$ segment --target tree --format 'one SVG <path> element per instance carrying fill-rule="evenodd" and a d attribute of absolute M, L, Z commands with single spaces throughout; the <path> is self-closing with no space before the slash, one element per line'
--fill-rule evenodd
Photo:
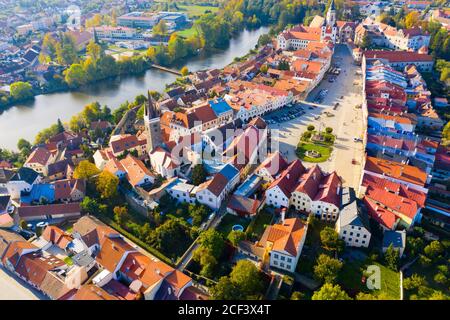
<path fill-rule="evenodd" d="M 87 196 L 86 195 L 80 204 L 81 209 L 83 213 L 100 214 L 105 214 L 106 212 L 106 205 L 102 204 L 100 204 L 94 199 Z"/>
<path fill-rule="evenodd" d="M 405 25 L 407 29 L 417 26 L 420 18 L 420 15 L 418 11 L 412 11 L 408 13 L 405 18 Z"/>
<path fill-rule="evenodd" d="M 237 247 L 241 241 L 245 240 L 245 233 L 239 230 L 235 230 L 231 231 L 228 237 L 228 238 L 234 247 Z"/>
<path fill-rule="evenodd" d="M 185 76 L 189 75 L 189 70 L 185 65 L 180 71 L 180 73 L 183 75 L 181 76 Z"/>
<path fill-rule="evenodd" d="M 126 216 L 128 213 L 128 211 L 126 207 L 124 206 L 115 206 L 113 210 L 114 216 L 114 220 L 119 226 L 123 226 Z"/>
<path fill-rule="evenodd" d="M 421 287 L 428 286 L 428 283 L 425 278 L 426 277 L 420 276 L 417 274 L 413 274 L 412 276 L 404 279 L 403 282 L 403 287 L 407 290 L 416 290 Z"/>
<path fill-rule="evenodd" d="M 29 152 L 31 149 L 31 143 L 28 141 L 22 138 L 18 140 L 17 147 L 22 153 L 29 153 Z"/>
<path fill-rule="evenodd" d="M 263 285 L 260 273 L 256 267 L 253 263 L 247 260 L 240 260 L 235 266 L 232 271 L 230 275 L 231 280 L 236 286 L 244 297 L 248 298 L 256 295 L 260 293 L 263 289 Z"/>
<path fill-rule="evenodd" d="M 166 22 L 162 19 L 153 27 L 152 32 L 154 36 L 159 36 L 160 38 L 160 39 L 167 34 L 168 30 Z"/>
<path fill-rule="evenodd" d="M 430 258 L 431 260 L 435 261 L 440 258 L 444 251 L 444 249 L 442 245 L 439 241 L 435 240 L 436 241 L 433 241 L 428 245 L 424 248 L 424 252 L 426 256 Z"/>
<path fill-rule="evenodd" d="M 327 132 L 325 133 L 331 134 L 333 132 L 333 128 L 329 127 L 326 127 L 325 131 Z"/>
<path fill-rule="evenodd" d="M 258 40 L 258 46 L 264 46 L 270 43 L 271 43 L 272 39 L 272 37 L 268 34 L 263 34 L 263 36 L 262 34 Z"/>
<path fill-rule="evenodd" d="M 385 294 L 386 293 L 381 292 L 378 294 L 373 294 L 361 292 L 359 292 L 356 297 L 356 300 L 391 300 L 391 298 Z"/>
<path fill-rule="evenodd" d="M 305 298 L 305 294 L 301 292 L 297 291 L 296 291 L 294 292 L 293 292 L 291 296 L 291 300 L 304 300 Z"/>
<path fill-rule="evenodd" d="M 206 181 L 207 173 L 203 165 L 204 164 L 197 164 L 192 170 L 192 181 L 194 185 L 199 185 L 204 182 Z"/>
<path fill-rule="evenodd" d="M 398 250 L 393 247 L 393 244 L 390 244 L 384 255 L 385 260 L 389 268 L 397 272 L 399 260 L 399 254 Z"/>
<path fill-rule="evenodd" d="M 321 288 L 320 290 L 314 292 L 313 297 L 312 295 L 312 300 L 351 300 L 351 299 L 345 291 L 341 289 L 342 288 L 338 285 L 334 285 L 330 283 L 325 283 Z"/>
<path fill-rule="evenodd" d="M 17 81 L 19 82 L 15 82 L 10 85 L 10 96 L 16 101 L 26 100 L 31 98 L 34 96 L 32 86 L 27 82 Z"/>
<path fill-rule="evenodd" d="M 336 279 L 340 270 L 344 267 L 342 262 L 336 259 L 332 258 L 325 254 L 321 254 L 317 259 L 317 263 L 314 267 L 314 275 L 317 279 L 326 283 L 333 283 Z"/>
<path fill-rule="evenodd" d="M 87 160 L 82 160 L 75 169 L 74 172 L 74 178 L 79 179 L 85 179 L 93 177 L 95 175 L 99 174 L 100 170 L 92 163 Z"/>
<path fill-rule="evenodd" d="M 333 228 L 329 227 L 325 227 L 320 233 L 320 236 L 323 247 L 327 250 L 334 251 L 342 251 L 344 247 L 344 243 L 340 238 L 339 240 L 339 235 Z"/>
<path fill-rule="evenodd" d="M 205 247 L 201 246 L 194 251 L 192 259 L 197 262 L 199 263 L 202 268 L 200 272 L 201 275 L 207 277 L 212 277 L 214 268 L 217 266 L 217 260 L 213 255 L 210 249 Z"/>
<path fill-rule="evenodd" d="M 65 129 L 60 119 L 61 118 L 58 118 L 57 123 L 57 129 L 58 133 L 61 133 L 65 131 Z"/>
<path fill-rule="evenodd" d="M 69 86 L 69 87 L 74 88 L 80 87 L 86 83 L 86 79 L 87 77 L 86 73 L 81 64 L 72 64 L 68 69 L 64 71 L 65 80 Z"/>
<path fill-rule="evenodd" d="M 211 250 L 211 254 L 218 259 L 221 255 L 223 251 L 225 245 L 224 240 L 222 234 L 217 231 L 213 229 L 209 229 L 205 231 L 199 236 L 199 237 L 197 241 L 201 247 L 207 248 L 207 249 Z"/>
<path fill-rule="evenodd" d="M 211 288 L 211 292 L 213 299 L 218 300 L 240 300 L 241 296 L 239 291 L 236 285 L 232 282 L 230 278 L 225 276 L 220 278 L 218 282 L 215 286 Z"/>
<path fill-rule="evenodd" d="M 96 188 L 97 190 L 100 194 L 102 198 L 106 199 L 110 199 L 116 195 L 117 194 L 117 190 L 119 183 L 119 178 L 113 174 L 108 171 L 104 170 L 98 175 L 96 184 Z"/>
<path fill-rule="evenodd" d="M 420 253 L 421 253 L 424 247 L 424 242 L 422 238 L 418 237 L 408 237 L 407 240 L 407 245 L 406 247 L 409 252 L 411 256 L 416 256 Z"/>
<path fill-rule="evenodd" d="M 104 52 L 103 48 L 92 40 L 91 40 L 86 47 L 86 51 L 87 55 L 91 58 L 94 63 L 94 64 L 100 59 L 104 56 Z"/>
<path fill-rule="evenodd" d="M 371 39 L 368 34 L 367 31 L 363 36 L 361 41 L 360 46 L 363 49 L 368 49 L 370 47 L 371 43 Z"/>
<path fill-rule="evenodd" d="M 308 125 L 307 128 L 307 130 L 312 132 L 312 131 L 316 130 L 315 129 L 314 125 Z"/>

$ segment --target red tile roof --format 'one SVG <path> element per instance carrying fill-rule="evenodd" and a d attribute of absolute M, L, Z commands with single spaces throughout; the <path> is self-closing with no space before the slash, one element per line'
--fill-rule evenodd
<path fill-rule="evenodd" d="M 78 215 L 81 211 L 80 204 L 78 203 L 69 203 L 65 204 L 55 204 L 32 206 L 22 206 L 18 208 L 18 213 L 21 218 L 34 217 L 38 216 L 53 215 L 66 215 L 78 213 Z"/>
<path fill-rule="evenodd" d="M 432 62 L 434 58 L 430 55 L 407 51 L 393 51 L 373 50 L 369 50 L 364 53 L 366 59 L 385 59 L 392 63 L 403 62 Z"/>
<path fill-rule="evenodd" d="M 425 186 L 427 179 L 427 173 L 416 167 L 408 165 L 377 158 L 367 156 L 364 170 L 370 171 L 378 174 L 382 174 L 396 179 L 415 184 L 419 186 Z"/>
<path fill-rule="evenodd" d="M 301 241 L 306 234 L 307 226 L 301 222 L 301 220 L 297 218 L 293 218 L 291 219 L 287 219 L 283 222 L 279 224 L 272 225 L 267 227 L 260 241 L 259 240 L 259 245 L 265 247 L 271 243 L 272 245 L 272 250 L 281 251 L 281 252 L 285 251 L 295 257 L 300 253 L 296 251 Z"/>
<path fill-rule="evenodd" d="M 289 164 L 289 165 L 280 175 L 276 180 L 272 182 L 268 189 L 274 188 L 274 187 L 278 186 L 289 199 L 291 194 L 295 189 L 299 181 L 300 177 L 306 170 L 300 160 L 297 159 Z"/>

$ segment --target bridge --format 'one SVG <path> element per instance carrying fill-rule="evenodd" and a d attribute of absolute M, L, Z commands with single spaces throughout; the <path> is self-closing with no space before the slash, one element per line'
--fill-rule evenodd
<path fill-rule="evenodd" d="M 174 74 L 178 76 L 182 76 L 181 72 L 177 70 L 165 67 L 160 65 L 154 64 L 152 64 L 151 67 L 159 70 Z"/>

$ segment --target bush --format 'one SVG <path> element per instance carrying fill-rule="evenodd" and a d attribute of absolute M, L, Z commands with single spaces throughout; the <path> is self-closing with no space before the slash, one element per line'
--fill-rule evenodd
<path fill-rule="evenodd" d="M 330 127 L 328 127 L 325 129 L 326 133 L 331 134 L 333 131 L 334 130 Z"/>
<path fill-rule="evenodd" d="M 315 126 L 313 125 L 308 125 L 307 130 L 311 132 L 315 130 Z"/>

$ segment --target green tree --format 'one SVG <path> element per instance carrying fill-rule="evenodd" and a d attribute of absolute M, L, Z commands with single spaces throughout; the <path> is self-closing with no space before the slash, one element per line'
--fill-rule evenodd
<path fill-rule="evenodd" d="M 392 244 L 391 243 L 384 254 L 384 257 L 387 264 L 390 269 L 397 271 L 399 262 L 399 254 L 398 250 L 394 248 Z"/>
<path fill-rule="evenodd" d="M 291 296 L 291 300 L 305 300 L 305 294 L 301 292 L 297 291 L 293 292 Z"/>
<path fill-rule="evenodd" d="M 22 138 L 18 140 L 17 147 L 21 152 L 28 153 L 30 152 L 31 148 L 32 147 L 30 142 Z"/>
<path fill-rule="evenodd" d="M 96 184 L 96 188 L 99 193 L 103 199 L 110 199 L 114 197 L 117 193 L 117 189 L 119 184 L 119 180 L 118 177 L 108 171 L 104 170 L 98 175 Z"/>
<path fill-rule="evenodd" d="M 237 247 L 241 241 L 245 240 L 246 236 L 245 233 L 239 230 L 234 230 L 232 231 L 231 231 L 228 237 L 228 238 L 234 247 Z"/>
<path fill-rule="evenodd" d="M 214 268 L 217 266 L 217 260 L 213 255 L 210 249 L 205 247 L 199 247 L 194 251 L 192 259 L 197 262 L 199 263 L 202 268 L 200 272 L 201 275 L 207 277 L 212 277 Z"/>
<path fill-rule="evenodd" d="M 15 82 L 10 85 L 10 97 L 16 101 L 26 100 L 31 98 L 34 96 L 32 86 L 27 82 L 17 81 L 19 82 Z"/>
<path fill-rule="evenodd" d="M 221 233 L 213 229 L 209 229 L 205 231 L 199 236 L 199 237 L 197 241 L 201 247 L 207 248 L 207 249 L 211 250 L 211 254 L 218 259 L 221 255 L 223 251 L 225 244 L 224 239 Z"/>
<path fill-rule="evenodd" d="M 430 258 L 431 260 L 435 261 L 440 258 L 444 251 L 444 247 L 442 245 L 439 241 L 435 240 L 436 241 L 433 241 L 424 248 L 424 252 L 426 256 Z"/>
<path fill-rule="evenodd" d="M 425 278 L 426 277 L 420 276 L 417 274 L 413 274 L 412 276 L 404 279 L 403 281 L 403 285 L 404 289 L 409 290 L 416 290 L 421 287 L 425 287 L 428 286 L 428 283 Z"/>
<path fill-rule="evenodd" d="M 343 240 L 339 239 L 339 235 L 333 228 L 329 227 L 325 227 L 320 233 L 321 242 L 323 246 L 326 250 L 333 251 L 337 251 L 339 252 L 343 250 L 344 246 Z"/>
<path fill-rule="evenodd" d="M 229 277 L 221 277 L 216 285 L 211 288 L 211 294 L 214 300 L 238 300 L 242 299 L 240 292 L 236 285 L 233 283 Z"/>
<path fill-rule="evenodd" d="M 75 169 L 74 172 L 74 178 L 79 179 L 85 179 L 90 178 L 100 173 L 100 170 L 92 163 L 87 160 L 82 160 Z"/>
<path fill-rule="evenodd" d="M 263 284 L 260 273 L 256 267 L 253 263 L 247 260 L 240 260 L 235 266 L 232 271 L 230 275 L 230 279 L 236 286 L 244 297 L 248 298 L 253 297 L 257 295 L 261 292 L 263 288 Z"/>
<path fill-rule="evenodd" d="M 314 125 L 308 125 L 307 128 L 307 130 L 311 132 L 315 130 L 315 129 Z"/>
<path fill-rule="evenodd" d="M 115 206 L 113 210 L 114 216 L 114 220 L 119 226 L 123 226 L 128 212 L 127 208 L 124 206 Z"/>
<path fill-rule="evenodd" d="M 87 75 L 82 65 L 80 64 L 72 64 L 68 69 L 64 71 L 65 80 L 68 85 L 72 88 L 76 88 L 86 84 Z"/>
<path fill-rule="evenodd" d="M 312 295 L 312 300 L 351 300 L 351 299 L 345 291 L 341 289 L 342 288 L 338 285 L 334 285 L 330 283 L 325 283 L 321 288 L 320 290 L 314 292 L 313 297 Z"/>
<path fill-rule="evenodd" d="M 326 283 L 334 283 L 337 277 L 339 272 L 343 268 L 343 263 L 336 259 L 332 258 L 325 254 L 321 254 L 317 259 L 317 263 L 314 267 L 314 274 L 315 278 Z"/>
<path fill-rule="evenodd" d="M 61 118 L 58 118 L 57 123 L 57 129 L 58 133 L 61 133 L 65 131 L 65 129 L 60 119 Z"/>
<path fill-rule="evenodd" d="M 199 185 L 204 182 L 205 182 L 207 177 L 207 173 L 203 165 L 204 164 L 197 164 L 192 170 L 192 181 L 194 185 Z"/>
<path fill-rule="evenodd" d="M 98 203 L 99 202 L 95 199 L 94 199 L 87 196 L 86 195 L 80 204 L 81 209 L 83 213 L 98 214 L 105 214 L 106 212 L 106 205 Z"/>
<path fill-rule="evenodd" d="M 168 28 L 165 20 L 162 19 L 153 27 L 152 32 L 154 36 L 159 36 L 161 40 L 167 33 L 168 31 Z"/>

